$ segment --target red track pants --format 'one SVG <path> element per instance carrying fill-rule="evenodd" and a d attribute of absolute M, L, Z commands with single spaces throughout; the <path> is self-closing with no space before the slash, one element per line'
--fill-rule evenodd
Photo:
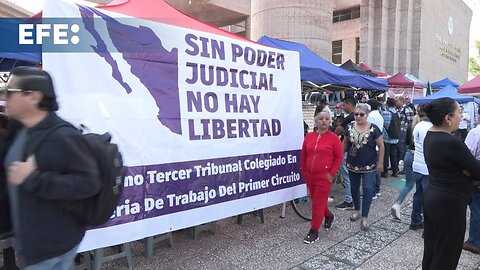
<path fill-rule="evenodd" d="M 317 231 L 319 230 L 324 217 L 327 217 L 331 215 L 331 213 L 328 208 L 328 195 L 330 191 L 331 185 L 327 178 L 322 177 L 318 177 L 317 175 L 306 174 L 305 176 L 312 204 L 312 214 L 311 229 Z"/>

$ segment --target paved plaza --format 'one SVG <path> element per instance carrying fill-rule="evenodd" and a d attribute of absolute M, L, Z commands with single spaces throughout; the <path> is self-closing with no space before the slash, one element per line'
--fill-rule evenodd
<path fill-rule="evenodd" d="M 390 208 L 402 184 L 402 176 L 396 179 L 391 178 L 383 183 L 380 197 L 373 202 L 369 217 L 372 230 L 367 232 L 360 231 L 358 222 L 352 222 L 348 219 L 352 212 L 335 209 L 334 205 L 341 202 L 343 191 L 342 185 L 336 185 L 333 190 L 336 201 L 330 205 L 335 217 L 332 229 L 326 231 L 321 229 L 319 241 L 309 245 L 303 243 L 302 241 L 309 229 L 309 223 L 300 219 L 289 205 L 286 210 L 286 217 L 281 219 L 281 205 L 265 209 L 265 223 L 261 224 L 258 216 L 245 215 L 241 225 L 237 224 L 236 216 L 216 222 L 215 233 L 203 232 L 197 240 L 192 240 L 192 229 L 187 229 L 173 233 L 173 247 L 169 247 L 167 240 L 155 245 L 153 258 L 144 258 L 143 244 L 137 242 L 133 244 L 134 269 L 271 269 L 278 270 L 282 269 L 309 270 L 318 269 L 322 270 L 373 269 L 395 269 L 399 270 L 420 269 L 423 251 L 422 230 L 414 231 L 408 229 L 410 218 L 412 192 L 408 197 L 402 208 L 402 222 L 393 221 L 390 216 Z M 480 256 L 463 250 L 458 269 L 480 269 Z M 104 264 L 104 269 L 127 269 L 127 259 L 121 259 Z"/>

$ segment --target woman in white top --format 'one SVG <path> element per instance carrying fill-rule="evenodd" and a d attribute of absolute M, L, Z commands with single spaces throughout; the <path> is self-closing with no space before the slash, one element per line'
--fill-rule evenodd
<path fill-rule="evenodd" d="M 416 187 L 416 191 L 413 196 L 413 200 L 410 229 L 415 230 L 419 229 L 423 229 L 423 202 L 423 195 L 427 188 L 428 184 L 428 169 L 425 161 L 423 149 L 424 140 L 428 131 L 433 125 L 428 118 L 425 117 L 421 122 L 416 125 L 413 131 L 413 138 L 415 146 L 414 160 L 412 165 L 413 169 L 413 178 Z"/>
<path fill-rule="evenodd" d="M 464 111 L 464 107 L 460 105 L 461 115 L 462 116 L 461 121 L 459 127 L 456 133 L 457 133 L 457 136 L 464 142 L 468 132 L 468 125 L 470 124 L 471 120 L 470 115 Z"/>

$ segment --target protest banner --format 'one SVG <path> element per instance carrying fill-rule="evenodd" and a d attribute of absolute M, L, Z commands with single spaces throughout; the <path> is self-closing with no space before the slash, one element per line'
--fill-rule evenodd
<path fill-rule="evenodd" d="M 283 51 L 243 40 L 142 19 L 133 18 L 94 8 L 60 1 L 46 1 L 43 17 L 77 18 L 78 32 L 77 45 L 84 49 L 77 52 L 55 52 L 43 53 L 43 68 L 52 74 L 60 104 L 60 115 L 78 126 L 82 125 L 89 131 L 97 133 L 110 132 L 122 152 L 127 171 L 121 202 L 106 225 L 88 231 L 80 247 L 81 251 L 123 243 L 220 219 L 264 208 L 305 195 L 306 191 L 299 167 L 303 130 L 300 82 L 299 57 L 297 52 Z"/>

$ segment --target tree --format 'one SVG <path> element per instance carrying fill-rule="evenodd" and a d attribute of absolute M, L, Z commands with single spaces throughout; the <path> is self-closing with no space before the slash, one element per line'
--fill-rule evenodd
<path fill-rule="evenodd" d="M 475 46 L 477 50 L 477 56 L 475 57 L 469 57 L 469 72 L 470 74 L 475 76 L 480 75 L 480 40 L 475 40 Z"/>

